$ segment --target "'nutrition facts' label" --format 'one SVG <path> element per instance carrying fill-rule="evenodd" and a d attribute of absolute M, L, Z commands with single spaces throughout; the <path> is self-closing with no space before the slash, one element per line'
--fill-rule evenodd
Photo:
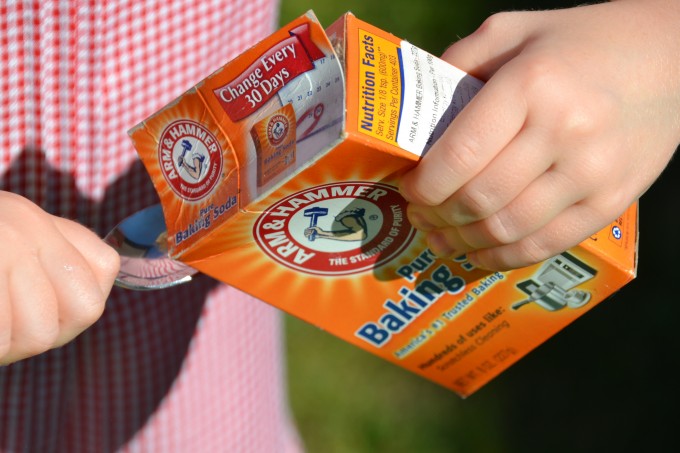
<path fill-rule="evenodd" d="M 360 40 L 365 48 L 372 51 L 372 59 L 360 58 L 360 74 L 358 129 L 363 133 L 392 144 L 420 156 L 432 145 L 461 110 L 483 86 L 483 82 L 405 41 L 400 46 L 360 29 Z"/>

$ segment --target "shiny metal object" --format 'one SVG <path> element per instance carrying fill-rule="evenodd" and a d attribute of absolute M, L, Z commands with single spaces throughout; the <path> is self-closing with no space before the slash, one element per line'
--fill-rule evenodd
<path fill-rule="evenodd" d="M 192 280 L 192 276 L 199 271 L 179 261 L 170 258 L 167 251 L 167 237 L 166 226 L 161 206 L 157 204 L 142 210 L 125 219 L 107 234 L 104 241 L 118 252 L 121 258 L 121 265 L 119 273 L 115 281 L 116 286 L 134 290 L 154 290 L 167 288 L 186 283 Z"/>

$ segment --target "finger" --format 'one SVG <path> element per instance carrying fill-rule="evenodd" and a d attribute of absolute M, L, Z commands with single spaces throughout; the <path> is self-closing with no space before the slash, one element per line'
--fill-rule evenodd
<path fill-rule="evenodd" d="M 425 155 L 414 169 L 404 175 L 401 180 L 401 192 L 408 201 L 420 204 L 434 206 L 440 204 L 475 176 L 502 150 L 507 146 L 523 127 L 527 112 L 522 90 L 518 89 L 511 77 L 504 76 L 504 72 L 499 72 L 497 76 L 487 83 L 463 110 L 459 114 Z"/>
<path fill-rule="evenodd" d="M 413 227 L 421 231 L 430 231 L 439 228 L 443 228 L 449 226 L 438 214 L 435 207 L 412 204 L 412 203 L 407 206 L 407 218 Z"/>
<path fill-rule="evenodd" d="M 489 80 L 495 72 L 507 62 L 520 53 L 527 39 L 527 27 L 526 12 L 503 12 L 488 17 L 478 29 L 468 36 L 454 43 L 442 54 L 441 59 L 450 63 L 468 73 L 483 80 Z"/>
<path fill-rule="evenodd" d="M 506 206 L 535 180 L 548 170 L 553 162 L 553 154 L 546 151 L 547 144 L 543 135 L 535 128 L 526 128 L 478 175 L 440 205 L 434 208 L 443 224 L 454 226 L 461 226 L 484 219 L 499 211 Z"/>
<path fill-rule="evenodd" d="M 528 187 L 507 206 L 485 219 L 474 223 L 459 227 L 458 232 L 464 242 L 472 248 L 477 249 L 487 248 L 516 242 L 540 229 L 552 221 L 562 212 L 574 204 L 584 199 L 588 187 L 577 188 L 573 180 L 558 170 L 550 170 L 542 175 Z"/>
<path fill-rule="evenodd" d="M 426 234 L 426 240 L 428 247 L 437 257 L 444 258 L 451 258 L 468 252 L 474 250 L 462 237 L 457 227 L 445 227 L 432 230 Z"/>
<path fill-rule="evenodd" d="M 571 180 L 558 171 L 549 171 L 542 175 L 505 208 L 481 221 L 459 227 L 451 226 L 430 229 L 426 237 L 429 247 L 437 256 L 446 257 L 475 250 L 496 247 L 516 242 L 536 231 L 548 223 L 562 211 L 583 198 L 583 194 L 574 190 Z"/>
<path fill-rule="evenodd" d="M 38 256 L 28 254 L 17 258 L 9 274 L 9 299 L 12 303 L 12 335 L 10 352 L 3 360 L 4 364 L 42 353 L 53 347 L 59 334 L 58 307 L 57 300 L 50 281 L 41 267 Z"/>
<path fill-rule="evenodd" d="M 467 256 L 470 262 L 482 268 L 501 271 L 524 267 L 541 262 L 564 251 L 585 240 L 595 231 L 599 231 L 609 223 L 610 219 L 605 218 L 600 211 L 585 203 L 580 203 L 572 206 L 563 212 L 542 228 L 519 241 L 511 244 L 469 252 Z"/>

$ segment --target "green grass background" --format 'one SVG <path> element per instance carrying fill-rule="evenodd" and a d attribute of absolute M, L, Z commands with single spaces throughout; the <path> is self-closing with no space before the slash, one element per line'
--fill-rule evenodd
<path fill-rule="evenodd" d="M 415 452 L 628 452 L 664 450 L 673 444 L 680 419 L 677 414 L 680 399 L 673 373 L 680 348 L 675 322 L 680 316 L 676 296 L 671 287 L 657 282 L 677 280 L 672 256 L 679 256 L 677 202 L 669 205 L 663 195 L 678 188 L 677 165 L 642 200 L 641 230 L 655 233 L 642 239 L 638 279 L 568 327 L 465 401 L 450 391 L 373 356 L 297 319 L 286 317 L 290 399 L 293 413 L 302 437 L 310 453 Z M 474 31 L 490 13 L 510 9 L 539 9 L 570 5 L 575 2 L 520 1 L 368 0 L 358 1 L 282 0 L 281 21 L 282 25 L 312 8 L 325 27 L 347 11 L 438 56 L 451 42 Z"/>

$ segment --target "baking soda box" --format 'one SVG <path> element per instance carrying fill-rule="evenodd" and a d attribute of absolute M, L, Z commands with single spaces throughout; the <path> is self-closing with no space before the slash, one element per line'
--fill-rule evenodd
<path fill-rule="evenodd" d="M 310 11 L 240 55 L 130 131 L 131 138 L 158 191 L 168 229 L 168 246 L 172 257 L 370 352 L 465 396 L 469 395 L 636 276 L 637 210 L 635 205 L 613 223 L 578 246 L 537 265 L 504 273 L 478 269 L 464 258 L 438 259 L 428 248 L 423 235 L 413 229 L 406 216 L 407 205 L 397 189 L 400 175 L 412 168 L 461 109 L 482 88 L 483 83 L 409 43 L 346 14 L 325 31 Z"/>

